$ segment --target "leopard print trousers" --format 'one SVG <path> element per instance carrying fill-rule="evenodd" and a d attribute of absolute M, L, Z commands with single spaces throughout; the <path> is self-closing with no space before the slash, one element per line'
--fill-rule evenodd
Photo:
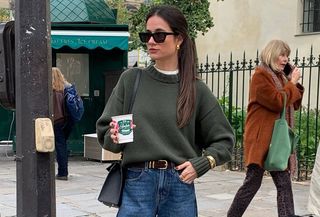
<path fill-rule="evenodd" d="M 250 164 L 248 168 L 244 182 L 237 192 L 229 210 L 228 209 L 227 217 L 241 217 L 247 208 L 260 187 L 264 173 L 264 169 L 255 164 Z M 277 190 L 277 195 L 278 217 L 289 217 L 294 216 L 294 206 L 292 188 L 291 182 L 290 175 L 288 171 L 274 171 L 270 173 Z"/>

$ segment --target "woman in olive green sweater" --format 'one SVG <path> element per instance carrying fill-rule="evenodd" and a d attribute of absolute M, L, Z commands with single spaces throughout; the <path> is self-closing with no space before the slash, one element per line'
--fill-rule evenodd
<path fill-rule="evenodd" d="M 148 51 L 155 64 L 143 69 L 130 69 L 123 73 L 114 89 L 102 115 L 97 122 L 97 133 L 99 142 L 104 149 L 117 153 L 123 152 L 123 164 L 127 169 L 126 180 L 121 205 L 118 213 L 118 217 L 131 216 L 159 216 L 192 217 L 197 216 L 197 210 L 195 193 L 193 181 L 215 166 L 223 164 L 231 159 L 231 153 L 235 140 L 233 131 L 224 114 L 217 100 L 209 89 L 206 84 L 196 78 L 195 60 L 193 44 L 187 33 L 187 23 L 182 13 L 177 9 L 171 6 L 161 6 L 152 8 L 146 20 L 146 32 L 140 34 L 140 39 L 147 44 Z M 136 76 L 136 70 L 142 70 L 139 86 L 132 110 L 135 127 L 134 132 L 134 142 L 125 144 L 118 144 L 118 131 L 111 117 L 117 115 L 125 114 L 128 109 Z"/>

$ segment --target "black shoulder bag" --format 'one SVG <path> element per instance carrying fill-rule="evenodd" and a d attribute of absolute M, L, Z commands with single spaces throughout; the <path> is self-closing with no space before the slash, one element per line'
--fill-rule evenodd
<path fill-rule="evenodd" d="M 122 157 L 121 155 L 121 159 L 118 161 L 113 162 L 107 169 L 108 173 L 105 181 L 98 197 L 98 200 L 108 206 L 113 207 L 120 207 L 125 178 L 125 170 L 122 166 L 121 163 Z M 135 98 L 139 84 L 140 79 L 142 71 L 141 69 L 138 69 L 137 74 L 135 81 L 133 93 L 131 97 L 128 112 L 129 115 L 132 111 L 132 109 Z"/>

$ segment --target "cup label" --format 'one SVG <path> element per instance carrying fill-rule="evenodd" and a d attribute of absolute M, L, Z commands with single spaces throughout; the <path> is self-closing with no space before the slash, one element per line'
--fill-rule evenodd
<path fill-rule="evenodd" d="M 125 135 L 129 135 L 132 131 L 131 124 L 131 120 L 120 120 L 119 122 L 118 120 L 119 132 L 120 134 Z"/>
<path fill-rule="evenodd" d="M 133 115 L 131 114 L 127 114 L 123 115 L 113 116 L 112 119 L 115 123 L 116 121 L 118 132 L 118 142 L 119 144 L 133 142 L 133 137 L 134 132 L 132 124 L 133 124 Z"/>

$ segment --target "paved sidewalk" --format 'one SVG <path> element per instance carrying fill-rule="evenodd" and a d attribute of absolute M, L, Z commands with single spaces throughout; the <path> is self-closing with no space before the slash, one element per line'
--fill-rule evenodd
<path fill-rule="evenodd" d="M 68 181 L 56 181 L 56 197 L 57 217 L 112 217 L 116 216 L 117 209 L 113 208 L 109 208 L 97 201 L 97 197 L 106 175 L 106 168 L 108 164 L 94 161 L 90 161 L 77 157 L 70 157 L 69 168 L 70 175 Z M 210 171 L 202 177 L 196 180 L 196 190 L 198 203 L 199 217 L 221 217 L 225 216 L 228 209 L 236 192 L 243 181 L 245 173 L 241 172 L 223 171 L 216 170 Z M 16 213 L 16 165 L 12 158 L 2 155 L 0 157 L 0 217 L 14 217 Z M 261 188 L 255 197 L 243 217 L 277 217 L 276 198 L 276 190 L 270 177 L 265 177 Z M 296 213 L 301 215 L 308 213 L 306 207 L 309 190 L 309 182 L 294 182 L 293 185 Z"/>

